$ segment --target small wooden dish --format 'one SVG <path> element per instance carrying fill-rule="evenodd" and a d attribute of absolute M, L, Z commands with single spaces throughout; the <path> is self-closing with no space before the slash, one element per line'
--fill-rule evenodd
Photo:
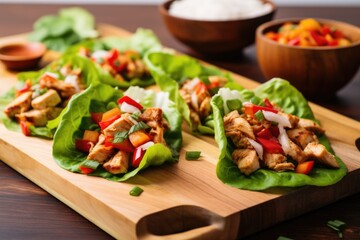
<path fill-rule="evenodd" d="M 238 54 L 246 47 L 254 43 L 256 28 L 263 23 L 271 20 L 276 10 L 276 5 L 272 2 L 267 0 L 263 0 L 263 2 L 272 4 L 272 11 L 264 15 L 256 17 L 236 20 L 220 21 L 210 21 L 196 20 L 181 18 L 170 15 L 168 11 L 171 5 L 174 0 L 170 0 L 161 4 L 159 10 L 167 28 L 174 37 L 181 42 L 196 51 L 203 54 L 214 55 Z"/>
<path fill-rule="evenodd" d="M 46 48 L 44 44 L 35 42 L 32 43 L 26 42 L 22 43 L 12 43 L 4 45 L 0 47 L 0 59 L 6 67 L 7 69 L 17 71 L 28 70 L 36 68 L 38 66 L 39 62 L 46 51 Z"/>
<path fill-rule="evenodd" d="M 343 22 L 325 19 L 315 19 L 320 23 L 335 27 L 343 32 L 345 36 L 351 40 L 352 45 L 344 47 L 323 46 L 315 47 L 307 47 L 284 45 L 265 37 L 264 34 L 270 31 L 277 31 L 284 23 L 289 22 L 298 23 L 301 19 L 297 18 L 295 19 L 286 19 L 276 20 L 263 24 L 257 29 L 256 36 L 256 47 L 258 62 L 263 74 L 268 79 L 278 77 L 286 79 L 307 97 L 311 99 L 322 100 L 331 98 L 343 87 L 351 80 L 356 73 L 360 65 L 360 28 Z"/>

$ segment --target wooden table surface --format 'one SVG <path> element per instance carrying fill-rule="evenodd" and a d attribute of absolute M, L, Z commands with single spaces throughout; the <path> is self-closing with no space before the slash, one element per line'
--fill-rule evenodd
<path fill-rule="evenodd" d="M 0 239 L 112 239 L 109 235 L 49 194 L 0 161 Z M 259 82 L 265 82 L 257 64 L 254 46 L 248 47 L 242 56 L 230 59 L 211 59 L 200 56 L 186 48 L 171 37 L 162 22 L 156 6 L 132 5 L 85 5 L 84 7 L 90 11 L 95 17 L 97 22 L 108 23 L 134 32 L 138 27 L 152 28 L 159 37 L 162 43 L 167 46 L 189 55 L 194 56 Z M 347 222 L 347 227 L 344 231 L 344 239 L 360 239 L 360 193 L 325 207 L 277 225 L 248 237 L 245 239 L 276 239 L 280 236 L 296 239 L 339 239 L 335 231 L 326 226 L 327 221 L 337 219 Z M 59 9 L 70 5 L 32 5 L 0 4 L 0 37 L 8 36 L 31 31 L 33 22 L 41 16 L 46 14 L 55 13 Z M 317 17 L 334 19 L 343 21 L 360 26 L 360 20 L 359 15 L 360 7 L 280 7 L 275 18 L 298 17 Z M 349 117 L 360 120 L 360 70 L 350 83 L 340 91 L 335 99 L 325 102 L 317 102 L 318 104 Z"/>

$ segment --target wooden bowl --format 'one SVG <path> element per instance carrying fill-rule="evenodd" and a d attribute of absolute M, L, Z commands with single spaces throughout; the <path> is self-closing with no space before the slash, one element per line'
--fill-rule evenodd
<path fill-rule="evenodd" d="M 40 43 L 34 43 L 25 42 L 23 43 L 11 43 L 0 47 L 0 59 L 3 63 L 9 70 L 13 70 L 17 71 L 33 69 L 37 67 L 39 62 L 44 54 L 46 50 L 46 46 Z"/>
<path fill-rule="evenodd" d="M 239 20 L 217 21 L 206 21 L 181 18 L 170 15 L 168 11 L 170 6 L 174 0 L 170 0 L 163 3 L 160 7 L 160 12 L 167 28 L 174 37 L 181 42 L 196 51 L 200 53 L 213 55 L 238 53 L 242 51 L 242 49 L 254 43 L 255 41 L 255 36 L 256 28 L 263 23 L 271 20 L 276 10 L 276 6 L 273 2 L 266 0 L 262 1 L 272 5 L 272 11 L 264 15 L 257 17 Z"/>
<path fill-rule="evenodd" d="M 346 37 L 350 39 L 352 43 L 350 46 L 342 47 L 320 46 L 322 47 L 309 47 L 291 46 L 278 43 L 265 37 L 264 34 L 270 31 L 275 31 L 286 22 L 292 22 L 297 23 L 302 19 L 284 19 L 280 20 L 275 20 L 264 24 L 259 27 L 256 32 L 256 48 L 258 61 L 262 72 L 267 79 L 278 77 L 286 79 L 307 97 L 311 99 L 328 99 L 334 97 L 337 91 L 346 85 L 353 77 L 356 73 L 360 65 L 360 28 L 349 24 L 337 21 L 324 19 L 315 19 L 321 23 L 333 26 L 342 31 Z"/>

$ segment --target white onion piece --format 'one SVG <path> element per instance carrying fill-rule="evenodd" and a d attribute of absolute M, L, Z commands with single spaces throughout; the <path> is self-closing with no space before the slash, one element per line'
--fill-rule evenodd
<path fill-rule="evenodd" d="M 123 102 L 120 107 L 121 112 L 132 113 L 138 112 L 138 113 L 142 112 L 140 110 L 132 105 L 129 104 L 125 102 Z"/>
<path fill-rule="evenodd" d="M 218 92 L 218 94 L 222 97 L 223 101 L 223 105 L 224 111 L 225 114 L 229 113 L 229 109 L 226 103 L 228 100 L 237 99 L 241 100 L 241 98 L 240 93 L 236 90 L 231 90 L 228 88 L 220 88 Z"/>
<path fill-rule="evenodd" d="M 135 125 L 139 123 L 133 118 L 134 117 L 129 116 L 128 115 L 128 119 Z"/>
<path fill-rule="evenodd" d="M 65 83 L 71 84 L 75 88 L 76 92 L 80 92 L 80 87 L 77 80 L 79 78 L 75 75 L 68 75 L 64 80 Z"/>
<path fill-rule="evenodd" d="M 261 160 L 263 160 L 263 149 L 262 145 L 252 139 L 248 138 L 247 139 L 249 142 L 254 148 L 258 155 Z"/>
<path fill-rule="evenodd" d="M 291 127 L 290 121 L 286 117 L 279 115 L 279 114 L 268 111 L 262 110 L 263 114 L 266 120 L 276 122 L 281 126 L 286 127 Z"/>
<path fill-rule="evenodd" d="M 187 85 L 190 89 L 194 89 L 196 86 L 197 85 L 200 83 L 200 79 L 198 78 L 194 78 L 194 79 L 190 81 Z"/>
<path fill-rule="evenodd" d="M 281 126 L 279 126 L 279 134 L 278 139 L 281 146 L 284 152 L 287 153 L 290 151 L 290 146 L 289 141 L 290 141 L 287 134 L 285 129 Z"/>
<path fill-rule="evenodd" d="M 144 151 L 148 149 L 150 147 L 154 145 L 154 142 L 152 141 L 148 141 L 150 142 L 147 142 L 143 144 L 138 147 L 139 148 L 143 149 Z"/>
<path fill-rule="evenodd" d="M 109 52 L 104 50 L 99 50 L 95 51 L 94 53 L 92 53 L 91 57 L 95 59 L 95 60 L 107 58 L 109 54 Z"/>
<path fill-rule="evenodd" d="M 193 107 L 197 112 L 198 109 L 198 98 L 196 92 L 193 92 L 191 95 L 191 103 Z"/>
<path fill-rule="evenodd" d="M 59 79 L 59 75 L 56 73 L 49 72 L 45 72 L 43 75 L 43 76 L 46 75 L 47 75 L 55 79 Z"/>

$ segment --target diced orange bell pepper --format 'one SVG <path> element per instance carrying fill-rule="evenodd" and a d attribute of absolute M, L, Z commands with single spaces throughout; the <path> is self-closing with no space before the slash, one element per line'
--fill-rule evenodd
<path fill-rule="evenodd" d="M 121 114 L 121 112 L 119 108 L 118 107 L 114 107 L 116 108 L 111 109 L 104 113 L 103 113 L 101 121 L 104 121 L 109 120 L 109 119 L 114 117 L 115 116 L 120 116 Z"/>
<path fill-rule="evenodd" d="M 148 134 L 143 130 L 139 130 L 139 131 L 134 132 L 129 135 L 129 139 L 132 144 L 135 148 L 140 146 L 145 143 L 152 140 L 150 135 Z"/>
<path fill-rule="evenodd" d="M 28 121 L 25 120 L 21 120 L 19 124 L 20 124 L 20 129 L 21 127 L 22 133 L 26 136 L 31 136 L 30 126 L 34 125 Z"/>
<path fill-rule="evenodd" d="M 314 165 L 314 161 L 308 161 L 300 163 L 299 163 L 296 168 L 295 171 L 297 173 L 305 174 L 309 174 L 313 168 Z"/>
<path fill-rule="evenodd" d="M 84 131 L 83 140 L 86 140 L 91 141 L 96 143 L 97 141 L 98 143 L 98 139 L 100 134 L 96 131 L 88 130 L 86 130 Z"/>

